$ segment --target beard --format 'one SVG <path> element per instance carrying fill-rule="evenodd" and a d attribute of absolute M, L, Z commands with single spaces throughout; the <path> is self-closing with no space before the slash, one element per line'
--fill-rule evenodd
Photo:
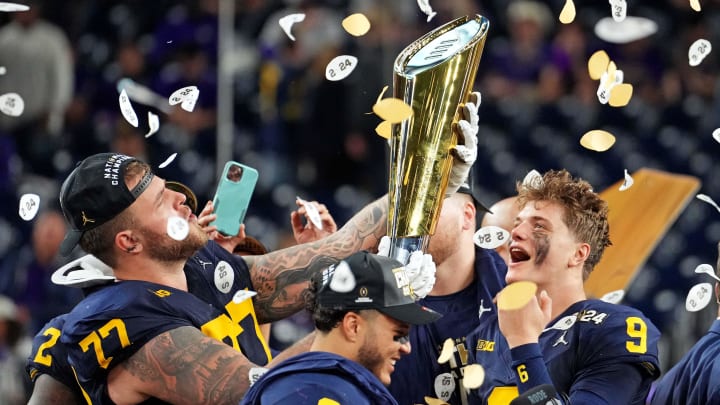
<path fill-rule="evenodd" d="M 166 233 L 161 233 L 149 228 L 140 228 L 141 232 L 148 242 L 146 247 L 149 257 L 156 260 L 164 262 L 170 262 L 185 261 L 190 258 L 207 243 L 208 239 L 207 235 L 197 224 L 189 223 L 189 231 L 187 237 L 180 241 L 174 240 Z"/>
<path fill-rule="evenodd" d="M 369 333 L 365 338 L 363 344 L 358 351 L 357 362 L 379 378 L 380 378 L 379 373 L 385 361 L 382 355 L 379 351 L 376 337 L 374 333 Z"/>

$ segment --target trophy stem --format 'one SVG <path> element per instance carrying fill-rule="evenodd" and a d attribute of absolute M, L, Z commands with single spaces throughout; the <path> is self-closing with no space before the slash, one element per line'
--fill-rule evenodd
<path fill-rule="evenodd" d="M 422 235 L 424 236 L 397 238 L 391 237 L 391 243 L 389 257 L 395 259 L 404 265 L 408 264 L 410 253 L 418 250 L 426 252 L 429 241 L 429 235 Z"/>

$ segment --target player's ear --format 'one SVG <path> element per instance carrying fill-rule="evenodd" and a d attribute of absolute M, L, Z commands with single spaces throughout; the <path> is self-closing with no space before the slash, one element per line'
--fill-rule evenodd
<path fill-rule="evenodd" d="M 579 265 L 582 266 L 589 256 L 591 249 L 590 245 L 586 243 L 579 243 L 576 247 L 572 256 L 570 257 L 569 264 L 572 268 Z"/>
<path fill-rule="evenodd" d="M 118 232 L 115 237 L 115 244 L 121 251 L 129 253 L 137 253 L 142 251 L 142 245 L 139 241 L 135 236 L 131 230 L 123 230 L 125 231 Z"/>
<path fill-rule="evenodd" d="M 348 341 L 353 343 L 359 340 L 362 331 L 364 327 L 364 319 L 358 314 L 354 312 L 347 312 L 343 318 L 339 327 L 340 327 L 342 332 Z"/>

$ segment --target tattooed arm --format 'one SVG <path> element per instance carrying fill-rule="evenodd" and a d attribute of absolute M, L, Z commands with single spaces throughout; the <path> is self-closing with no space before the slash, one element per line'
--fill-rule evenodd
<path fill-rule="evenodd" d="M 56 404 L 60 405 L 73 404 L 82 404 L 83 400 L 75 395 L 74 391 L 48 374 L 41 374 L 35 381 L 31 398 L 29 400 L 28 405 L 39 405 Z"/>
<path fill-rule="evenodd" d="M 151 397 L 177 404 L 237 404 L 249 388 L 249 369 L 256 366 L 240 353 L 229 346 L 202 334 L 200 330 L 186 325 L 158 335 L 149 341 L 139 350 L 128 359 L 111 370 L 108 379 L 108 390 L 110 398 L 117 404 L 139 403 Z"/>
<path fill-rule="evenodd" d="M 244 257 L 249 267 L 253 285 L 257 295 L 254 299 L 254 307 L 260 323 L 274 321 L 292 315 L 304 307 L 304 295 L 308 287 L 308 283 L 312 274 L 360 250 L 375 250 L 381 237 L 386 234 L 386 226 L 388 207 L 387 195 L 371 203 L 354 216 L 337 232 L 320 240 L 280 250 L 261 256 L 248 256 Z"/>

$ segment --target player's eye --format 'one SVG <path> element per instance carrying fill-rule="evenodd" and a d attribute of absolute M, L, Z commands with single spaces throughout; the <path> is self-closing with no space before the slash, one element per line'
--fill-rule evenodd
<path fill-rule="evenodd" d="M 409 335 L 397 335 L 393 337 L 393 339 L 394 341 L 399 343 L 399 344 L 403 345 L 409 342 Z"/>

